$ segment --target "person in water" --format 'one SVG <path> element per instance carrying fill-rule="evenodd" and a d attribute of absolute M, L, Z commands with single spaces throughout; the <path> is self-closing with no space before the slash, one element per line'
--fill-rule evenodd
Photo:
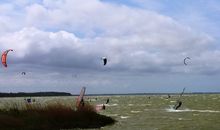
<path fill-rule="evenodd" d="M 109 102 L 109 97 L 106 102 L 107 105 Z"/>
<path fill-rule="evenodd" d="M 80 102 L 80 106 L 83 107 L 84 107 L 85 103 L 84 104 L 84 100 L 83 98 Z"/>
<path fill-rule="evenodd" d="M 172 107 L 176 110 L 181 107 L 182 103 L 182 101 L 178 100 L 174 107 Z"/>
<path fill-rule="evenodd" d="M 102 109 L 105 110 L 105 105 L 103 103 Z"/>

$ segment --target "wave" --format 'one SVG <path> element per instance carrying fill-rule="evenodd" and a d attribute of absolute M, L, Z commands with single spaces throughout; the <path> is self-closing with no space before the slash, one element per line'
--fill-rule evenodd
<path fill-rule="evenodd" d="M 111 106 L 109 107 L 114 106 L 118 106 L 118 104 L 104 104 L 107 106 Z"/>
<path fill-rule="evenodd" d="M 171 112 L 195 112 L 208 113 L 220 113 L 220 111 L 210 110 L 202 110 L 188 109 L 176 110 L 172 108 L 168 108 L 170 109 L 166 109 L 166 111 Z"/>
<path fill-rule="evenodd" d="M 125 119 L 129 118 L 129 116 L 120 116 L 121 119 Z"/>
<path fill-rule="evenodd" d="M 115 117 L 119 115 L 117 114 L 108 114 L 107 116 Z"/>
<path fill-rule="evenodd" d="M 104 105 L 108 107 L 115 106 L 119 105 L 117 104 L 98 104 L 95 106 L 103 106 Z"/>
<path fill-rule="evenodd" d="M 142 111 L 136 111 L 132 110 L 131 113 L 140 113 Z"/>

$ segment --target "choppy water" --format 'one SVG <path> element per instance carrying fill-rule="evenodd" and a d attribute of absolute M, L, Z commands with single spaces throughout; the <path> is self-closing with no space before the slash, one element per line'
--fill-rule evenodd
<path fill-rule="evenodd" d="M 167 95 L 157 95 L 153 96 L 151 95 L 149 100 L 149 95 L 145 96 L 110 96 L 86 97 L 86 100 L 92 104 L 101 104 L 105 102 L 108 97 L 110 100 L 109 104 L 106 105 L 106 110 L 99 113 L 109 116 L 117 120 L 117 123 L 113 125 L 100 128 L 106 130 L 220 130 L 220 95 L 215 94 L 204 94 L 202 95 L 184 95 L 182 98 L 183 104 L 179 110 L 173 110 L 172 107 L 175 103 L 177 96 L 173 96 L 169 99 L 167 99 Z M 55 102 L 61 102 L 70 106 L 74 106 L 76 97 L 50 97 L 44 98 L 40 97 L 36 99 L 36 103 L 43 103 L 47 104 Z M 5 104 L 11 104 L 7 102 L 17 102 L 24 103 L 24 98 L 3 98 L 0 102 L 0 107 L 6 107 Z"/>

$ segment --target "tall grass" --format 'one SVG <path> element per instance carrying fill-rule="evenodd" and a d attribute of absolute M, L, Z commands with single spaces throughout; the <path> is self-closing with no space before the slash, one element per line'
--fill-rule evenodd
<path fill-rule="evenodd" d="M 21 109 L 18 105 L 14 104 L 13 107 L 6 109 L 1 109 L 0 112 L 0 129 L 3 130 L 57 130 L 64 129 L 85 128 L 98 128 L 115 123 L 115 120 L 109 117 L 96 113 L 93 106 L 87 104 L 83 107 L 77 110 L 69 106 L 63 105 L 59 103 L 55 103 L 57 104 L 52 104 L 44 106 L 39 105 L 35 104 L 26 104 L 26 106 Z"/>

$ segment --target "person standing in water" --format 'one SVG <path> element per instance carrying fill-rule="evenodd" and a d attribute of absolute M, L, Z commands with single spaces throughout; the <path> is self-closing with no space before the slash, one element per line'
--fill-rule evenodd
<path fill-rule="evenodd" d="M 182 101 L 180 100 L 185 91 L 185 88 L 184 88 L 180 95 L 178 101 L 177 99 L 176 103 L 173 108 L 176 110 L 180 108 L 182 104 Z"/>
<path fill-rule="evenodd" d="M 177 103 L 174 105 L 173 109 L 177 110 L 177 109 L 181 107 L 182 103 L 182 101 L 178 100 L 177 99 Z"/>
<path fill-rule="evenodd" d="M 107 105 L 109 102 L 109 97 L 106 102 Z"/>

